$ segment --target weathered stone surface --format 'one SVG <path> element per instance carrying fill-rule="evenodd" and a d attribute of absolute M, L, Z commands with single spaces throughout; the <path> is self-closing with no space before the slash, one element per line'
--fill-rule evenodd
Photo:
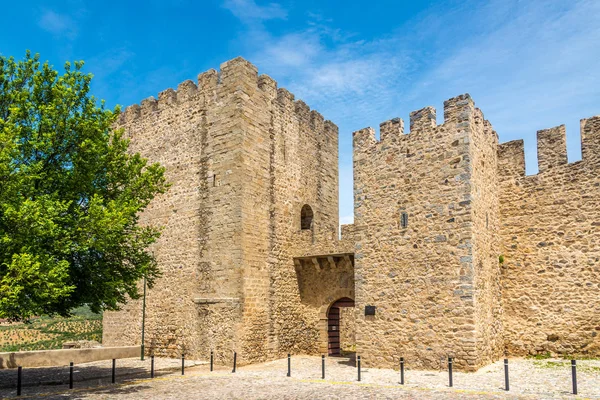
<path fill-rule="evenodd" d="M 357 352 L 363 355 L 367 365 L 396 366 L 400 357 L 415 360 L 420 368 L 435 368 L 443 358 L 453 355 L 458 368 L 475 369 L 496 359 L 502 351 L 502 339 L 498 226 L 497 168 L 496 163 L 497 137 L 467 94 L 445 102 L 444 125 L 435 126 L 435 110 L 430 107 L 411 113 L 411 133 L 376 143 L 355 140 L 354 155 L 355 197 L 355 228 L 362 234 L 356 240 L 362 248 L 356 251 L 356 273 L 364 278 L 356 281 L 357 305 Z M 364 308 L 368 305 L 377 305 L 376 316 L 364 316 Z M 408 222 L 402 226 L 403 213 Z"/>
<path fill-rule="evenodd" d="M 500 175 L 501 236 L 505 261 L 502 267 L 502 279 L 505 316 L 505 346 L 509 354 L 519 355 L 543 353 L 600 355 L 600 335 L 598 329 L 600 322 L 600 227 L 596 224 L 600 215 L 600 163 L 596 152 L 584 151 L 582 160 L 568 165 L 564 151 L 565 129 L 560 127 L 538 132 L 538 153 L 546 156 L 539 159 L 539 174 L 531 176 L 511 173 L 515 168 L 506 168 Z M 586 149 L 598 148 L 600 141 L 600 116 L 582 120 L 582 147 Z M 506 157 L 501 162 L 505 165 L 520 164 L 524 156 L 521 147 L 520 152 Z"/>
<path fill-rule="evenodd" d="M 220 72 L 210 71 L 199 76 L 197 87 L 191 80 L 180 84 L 177 91 L 168 90 L 161 93 L 157 105 L 154 99 L 145 100 L 141 107 L 129 107 L 120 120 L 120 125 L 131 139 L 131 150 L 165 166 L 172 186 L 167 194 L 156 199 L 142 216 L 141 222 L 164 226 L 163 234 L 154 250 L 164 275 L 147 294 L 146 350 L 162 356 L 177 356 L 184 351 L 189 357 L 206 358 L 212 348 L 217 363 L 229 363 L 235 350 L 241 365 L 283 355 L 287 352 L 317 354 L 327 348 L 323 319 L 337 289 L 341 295 L 353 295 L 353 270 L 351 260 L 338 256 L 318 268 L 297 269 L 293 258 L 306 254 L 352 253 L 353 242 L 338 240 L 338 132 L 336 126 L 283 89 L 278 89 L 275 81 L 265 76 L 258 77 L 256 67 L 239 57 L 222 64 Z M 104 343 L 109 345 L 141 343 L 141 301 L 131 301 L 119 312 L 107 312 L 104 319 Z M 300 230 L 300 210 L 306 203 L 313 209 L 314 219 L 310 230 Z"/>
<path fill-rule="evenodd" d="M 366 366 L 395 367 L 402 356 L 416 368 L 437 369 L 448 355 L 454 357 L 457 369 L 474 370 L 503 356 L 545 352 L 600 354 L 600 116 L 581 121 L 583 161 L 567 165 L 564 126 L 538 132 L 540 174 L 526 177 L 523 140 L 500 144 L 496 133 L 468 94 L 444 102 L 444 124 L 437 125 L 435 108 L 427 107 L 410 114 L 410 133 L 404 134 L 404 123 L 399 117 L 380 124 L 380 142 L 371 127 L 353 133 L 355 224 L 342 226 L 338 237 L 338 128 L 270 78 L 239 57 L 198 76 L 198 86 L 190 80 L 127 109 L 118 122 L 132 140 L 131 149 L 166 166 L 172 190 L 154 201 L 141 218 L 141 223 L 165 226 L 163 234 L 154 249 L 164 275 L 147 297 L 146 350 L 161 355 L 206 359 L 212 349 L 217 363 L 230 363 L 235 350 L 241 365 L 296 354 L 328 353 L 328 308 L 341 297 L 355 300 L 355 308 L 341 309 L 342 349 L 356 348 Z M 122 311 L 104 314 L 104 344 L 113 345 L 141 343 L 141 301 L 131 301 Z M 366 306 L 375 306 L 375 315 L 365 315 Z"/>

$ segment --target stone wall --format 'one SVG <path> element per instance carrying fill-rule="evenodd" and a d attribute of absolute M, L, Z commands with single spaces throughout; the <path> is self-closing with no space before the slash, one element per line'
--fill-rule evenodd
<path fill-rule="evenodd" d="M 294 258 L 313 255 L 331 254 L 339 252 L 338 230 L 338 130 L 334 124 L 325 120 L 318 112 L 310 110 L 304 102 L 294 99 L 293 95 L 284 89 L 279 89 L 272 108 L 273 152 L 273 193 L 271 222 L 273 231 L 270 256 L 271 324 L 271 354 L 281 357 L 288 353 L 297 354 L 318 354 L 323 351 L 324 326 L 322 309 L 337 299 L 329 299 L 343 284 L 353 294 L 353 275 L 352 264 L 341 259 L 330 262 L 309 257 L 294 262 Z M 301 210 L 304 205 L 310 206 L 314 215 L 311 229 L 301 230 Z M 350 278 L 342 282 L 338 277 L 341 273 Z"/>
<path fill-rule="evenodd" d="M 322 306 L 327 296 L 320 293 L 321 303 L 303 300 L 293 257 L 307 252 L 319 242 L 326 242 L 325 248 L 338 248 L 338 204 L 337 127 L 283 89 L 278 89 L 275 81 L 264 75 L 259 76 L 255 66 L 239 58 L 222 64 L 219 72 L 212 70 L 200 75 L 197 85 L 190 81 L 160 93 L 158 101 L 151 98 L 126 109 L 118 124 L 132 140 L 131 150 L 165 166 L 172 186 L 167 194 L 156 199 L 142 216 L 142 223 L 164 225 L 163 234 L 154 248 L 163 275 L 147 295 L 146 346 L 159 355 L 177 356 L 184 351 L 191 357 L 206 358 L 213 348 L 217 362 L 229 362 L 235 350 L 240 364 L 265 360 L 290 351 L 319 353 Z M 115 345 L 141 343 L 141 301 L 131 301 L 119 312 L 107 312 L 104 319 L 104 344 Z M 300 231 L 300 210 L 307 203 L 314 211 L 313 227 L 306 231 Z M 340 261 L 337 265 L 351 275 L 344 283 L 353 289 L 352 265 Z M 305 275 L 301 280 L 322 281 L 323 275 Z M 339 286 L 340 279 L 330 279 L 332 288 Z"/>
<path fill-rule="evenodd" d="M 473 238 L 472 236 L 473 256 L 473 284 L 466 283 L 461 290 L 463 296 L 472 296 L 474 309 L 473 327 L 476 333 L 477 355 L 476 369 L 502 358 L 504 347 L 503 343 L 501 273 L 499 258 L 502 250 L 499 232 L 500 211 L 499 207 L 497 154 L 498 136 L 480 110 L 475 108 L 471 98 L 458 97 L 458 100 L 452 99 L 456 104 L 467 103 L 461 107 L 466 108 L 468 112 L 454 113 L 457 118 L 456 123 L 461 124 L 469 112 L 472 118 L 469 122 L 471 126 L 470 156 Z M 467 279 L 468 275 L 460 278 Z M 449 109 L 448 103 L 445 109 Z"/>
<path fill-rule="evenodd" d="M 503 283 L 505 343 L 510 355 L 550 353 L 600 355 L 600 127 L 600 116 L 581 121 L 583 160 L 567 165 L 565 130 L 563 126 L 538 132 L 539 174 L 525 177 L 523 141 L 510 142 L 499 146 L 500 179 L 501 235 L 504 246 Z"/>
<path fill-rule="evenodd" d="M 129 106 L 121 116 L 118 127 L 124 129 L 131 142 L 130 151 L 140 153 L 151 162 L 159 162 L 166 167 L 166 175 L 172 186 L 167 193 L 156 198 L 141 216 L 141 223 L 163 226 L 162 236 L 152 249 L 164 274 L 147 293 L 146 346 L 159 355 L 177 356 L 183 351 L 195 353 L 201 344 L 193 334 L 196 328 L 197 314 L 193 299 L 200 290 L 226 292 L 229 297 L 237 296 L 235 284 L 223 285 L 218 289 L 210 283 L 219 280 L 226 281 L 223 264 L 224 258 L 206 256 L 212 253 L 234 254 L 239 245 L 235 240 L 231 226 L 234 213 L 236 190 L 222 182 L 223 174 L 216 179 L 214 171 L 219 167 L 234 163 L 223 135 L 232 108 L 210 113 L 211 107 L 216 108 L 215 99 L 217 95 L 216 72 L 211 71 L 199 77 L 200 89 L 190 80 L 180 84 L 177 91 L 170 89 L 159 93 L 158 101 L 153 98 L 146 99 L 140 105 Z M 104 314 L 103 344 L 108 345 L 124 345 L 141 344 L 141 301 L 131 301 L 119 312 L 108 312 Z M 209 240 L 223 241 L 224 247 L 208 248 Z M 211 230 L 207 229 L 214 218 L 215 223 Z M 214 126 L 209 132 L 210 123 Z"/>
<path fill-rule="evenodd" d="M 356 260 L 357 352 L 363 356 L 365 365 L 396 367 L 399 357 L 404 357 L 412 368 L 438 368 L 442 359 L 453 355 L 458 369 L 474 370 L 498 354 L 497 343 L 493 338 L 501 329 L 493 319 L 500 309 L 497 281 L 497 243 L 493 237 L 497 216 L 496 194 L 486 192 L 495 190 L 495 145 L 497 138 L 467 94 L 445 102 L 444 124 L 436 126 L 435 110 L 430 107 L 411 113 L 410 134 L 403 134 L 403 121 L 397 119 L 381 123 L 380 142 L 376 141 L 374 132 L 370 127 L 354 133 L 354 145 Z M 376 316 L 364 316 L 366 305 L 376 306 Z"/>
<path fill-rule="evenodd" d="M 343 353 L 352 353 L 356 351 L 356 339 L 355 335 L 356 333 L 355 327 L 356 323 L 356 313 L 354 308 L 350 307 L 340 307 L 340 348 Z"/>
<path fill-rule="evenodd" d="M 229 363 L 235 350 L 241 365 L 294 354 L 327 353 L 327 311 L 332 303 L 345 296 L 355 300 L 356 308 L 342 311 L 345 343 L 356 339 L 356 348 L 366 366 L 395 367 L 402 356 L 410 368 L 440 368 L 447 356 L 454 356 L 457 369 L 474 370 L 503 356 L 545 352 L 600 354 L 600 310 L 600 116 L 582 121 L 582 161 L 567 165 L 565 126 L 538 132 L 539 175 L 525 177 L 525 160 L 522 140 L 498 145 L 498 136 L 467 94 L 444 102 L 444 123 L 437 126 L 435 109 L 428 107 L 410 114 L 410 134 L 405 134 L 401 118 L 381 123 L 379 142 L 371 128 L 354 132 L 355 224 L 343 226 L 338 237 L 338 128 L 264 74 L 259 76 L 256 67 L 239 57 L 198 76 L 198 84 L 189 81 L 126 109 L 117 124 L 131 140 L 131 150 L 165 166 L 172 189 L 155 199 L 141 217 L 141 223 L 163 226 L 163 235 L 153 248 L 163 274 L 147 295 L 146 348 L 157 355 L 207 358 L 212 348 L 218 363 Z M 141 341 L 141 301 L 130 301 L 121 311 L 104 313 L 104 345 L 135 345 Z M 312 222 L 302 229 L 301 210 L 308 205 L 312 211 Z M 365 316 L 367 305 L 376 307 L 375 316 Z"/>

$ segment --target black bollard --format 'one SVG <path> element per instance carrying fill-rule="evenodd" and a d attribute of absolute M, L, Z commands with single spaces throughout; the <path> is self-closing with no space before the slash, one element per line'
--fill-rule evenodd
<path fill-rule="evenodd" d="M 288 353 L 288 368 L 287 377 L 291 377 L 291 354 Z"/>
<path fill-rule="evenodd" d="M 232 373 L 235 373 L 236 371 L 237 355 L 237 354 L 238 353 L 234 352 L 233 364 L 233 368 Z"/>
<path fill-rule="evenodd" d="M 21 396 L 22 390 L 22 367 L 20 366 L 18 366 L 17 377 L 17 396 Z"/>
<path fill-rule="evenodd" d="M 360 354 L 358 357 L 357 355 L 357 360 L 358 376 L 358 381 L 361 381 L 361 359 Z"/>
<path fill-rule="evenodd" d="M 504 359 L 504 364 L 505 382 L 505 390 L 508 391 L 509 391 L 509 374 L 508 359 Z"/>
<path fill-rule="evenodd" d="M 151 378 L 154 378 L 155 373 L 154 366 L 154 355 L 152 355 L 151 358 Z"/>
<path fill-rule="evenodd" d="M 449 381 L 449 387 L 453 387 L 452 371 L 452 367 L 453 361 L 452 357 L 449 357 L 448 360 Z"/>
<path fill-rule="evenodd" d="M 73 362 L 70 362 L 69 369 L 69 389 L 72 389 L 73 387 L 73 380 L 74 366 Z"/>
<path fill-rule="evenodd" d="M 573 390 L 573 394 L 578 394 L 577 387 L 577 379 L 576 364 L 576 360 L 571 360 L 572 374 L 572 380 Z"/>
<path fill-rule="evenodd" d="M 186 355 L 182 354 L 182 359 L 181 357 L 182 362 L 181 367 L 181 374 L 184 375 L 185 363 L 185 356 Z"/>
<path fill-rule="evenodd" d="M 325 355 L 322 355 L 322 379 L 325 379 Z"/>
<path fill-rule="evenodd" d="M 113 384 L 116 383 L 116 359 L 112 359 L 112 382 Z"/>
<path fill-rule="evenodd" d="M 210 371 L 213 371 L 213 366 L 214 358 L 213 351 L 211 351 L 210 354 Z"/>
<path fill-rule="evenodd" d="M 404 383 L 404 359 L 402 356 L 400 359 L 400 372 L 401 380 L 400 384 L 403 385 Z"/>

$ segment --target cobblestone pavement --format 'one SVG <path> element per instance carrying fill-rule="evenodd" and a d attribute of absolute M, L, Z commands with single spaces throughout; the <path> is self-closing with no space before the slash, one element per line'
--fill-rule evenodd
<path fill-rule="evenodd" d="M 357 370 L 352 359 L 328 358 L 326 362 L 326 380 L 321 380 L 321 361 L 319 357 L 303 356 L 293 356 L 292 361 L 292 377 L 286 377 L 287 363 L 285 359 L 239 368 L 235 374 L 231 374 L 231 367 L 216 367 L 212 373 L 205 364 L 187 368 L 184 376 L 172 369 L 180 360 L 159 360 L 165 368 L 163 374 L 154 379 L 139 379 L 122 377 L 117 385 L 96 381 L 86 385 L 82 382 L 73 390 L 50 386 L 24 388 L 23 394 L 35 398 L 111 399 L 117 397 L 131 399 L 371 399 L 590 399 L 600 399 L 600 360 L 578 361 L 578 380 L 579 396 L 572 395 L 570 362 L 563 360 L 550 360 L 510 359 L 510 393 L 503 390 L 504 380 L 503 365 L 501 361 L 484 368 L 475 373 L 453 373 L 454 388 L 448 388 L 448 371 L 417 371 L 407 368 L 405 375 L 405 385 L 399 385 L 399 371 L 368 368 L 362 368 L 361 382 L 357 382 Z M 139 360 L 119 360 L 123 363 L 129 362 L 143 370 Z M 2 390 L 0 396 L 15 395 Z"/>

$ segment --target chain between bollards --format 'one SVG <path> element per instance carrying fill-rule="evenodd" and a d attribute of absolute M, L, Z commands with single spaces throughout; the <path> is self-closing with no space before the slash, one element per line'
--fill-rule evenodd
<path fill-rule="evenodd" d="M 361 381 L 361 357 L 359 354 L 357 357 L 357 361 L 358 377 L 358 381 Z"/>
<path fill-rule="evenodd" d="M 154 355 L 152 355 L 151 358 L 151 378 L 154 378 L 155 373 L 154 368 Z"/>
<path fill-rule="evenodd" d="M 400 377 L 401 379 L 400 384 L 403 385 L 404 385 L 404 359 L 402 356 L 400 359 Z"/>
<path fill-rule="evenodd" d="M 572 393 L 574 394 L 578 394 L 577 387 L 577 379 L 576 364 L 576 360 L 571 360 L 572 378 Z"/>
<path fill-rule="evenodd" d="M 233 368 L 232 373 L 235 373 L 236 371 L 237 355 L 237 354 L 238 353 L 234 352 L 233 364 Z"/>
<path fill-rule="evenodd" d="M 210 371 L 213 371 L 213 367 L 214 357 L 213 351 L 211 349 L 210 356 Z"/>
<path fill-rule="evenodd" d="M 452 369 L 453 360 L 452 357 L 449 357 L 448 360 L 449 382 L 449 387 L 453 387 Z"/>
<path fill-rule="evenodd" d="M 325 355 L 322 355 L 322 379 L 325 379 Z"/>
<path fill-rule="evenodd" d="M 70 362 L 69 369 L 69 389 L 73 389 L 73 379 L 74 367 L 74 363 L 72 362 Z"/>
<path fill-rule="evenodd" d="M 182 353 L 181 360 L 181 375 L 184 375 L 185 367 L 185 354 Z"/>
<path fill-rule="evenodd" d="M 288 353 L 287 359 L 288 363 L 288 366 L 287 377 L 291 377 L 291 354 Z"/>
<path fill-rule="evenodd" d="M 509 372 L 508 359 L 504 359 L 504 364 L 505 382 L 505 390 L 508 391 L 509 391 Z"/>
<path fill-rule="evenodd" d="M 112 359 L 112 382 L 113 384 L 116 383 L 116 359 Z"/>
<path fill-rule="evenodd" d="M 17 396 L 21 396 L 22 390 L 22 366 L 18 366 L 17 377 Z"/>

